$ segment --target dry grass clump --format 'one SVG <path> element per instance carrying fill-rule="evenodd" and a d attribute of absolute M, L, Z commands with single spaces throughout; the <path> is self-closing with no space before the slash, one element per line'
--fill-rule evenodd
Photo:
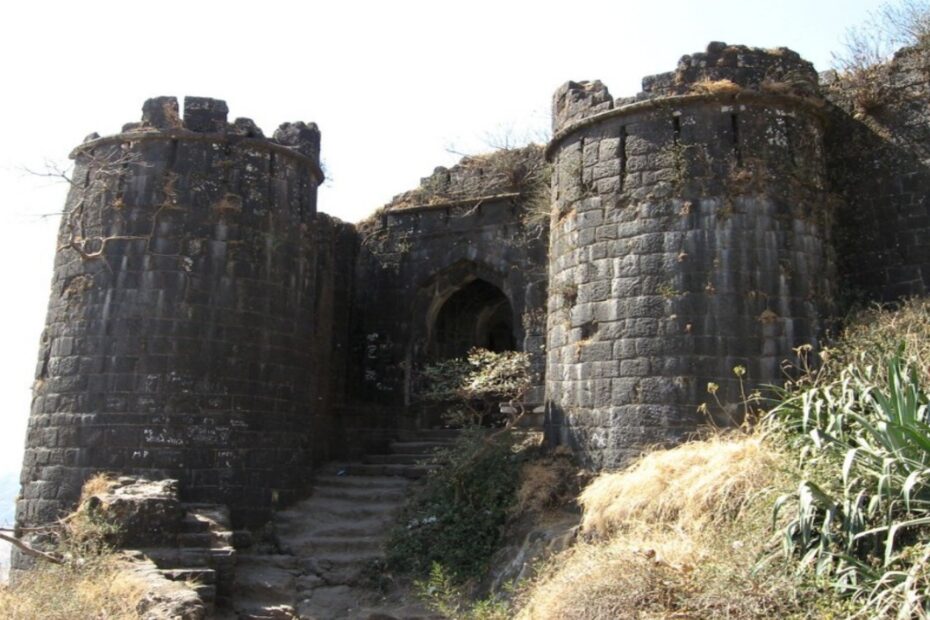
<path fill-rule="evenodd" d="M 771 508 L 776 496 L 791 486 L 788 459 L 757 435 L 721 435 L 646 455 L 624 472 L 601 475 L 585 489 L 579 500 L 584 508 L 582 527 L 586 540 L 552 559 L 522 594 L 518 618 L 526 620 L 570 620 L 638 618 L 820 618 L 832 603 L 799 582 L 790 571 L 774 564 L 759 566 L 760 553 L 772 543 Z"/>
<path fill-rule="evenodd" d="M 535 584 L 517 616 L 519 620 L 582 620 L 668 618 L 706 619 L 711 618 L 747 619 L 825 617 L 815 608 L 812 593 L 798 589 L 793 578 L 785 572 L 768 571 L 752 572 L 758 549 L 742 539 L 725 543 L 721 537 L 696 538 L 679 531 L 672 530 L 662 533 L 640 529 L 635 535 L 615 537 L 606 543 L 581 543 L 556 557 Z"/>
<path fill-rule="evenodd" d="M 605 535 L 640 524 L 668 524 L 693 529 L 737 518 L 747 505 L 771 485 L 770 473 L 777 467 L 776 458 L 759 436 L 716 436 L 704 441 L 691 442 L 675 448 L 648 453 L 624 472 L 600 475 L 578 498 L 584 509 L 582 529 L 585 533 Z"/>
<path fill-rule="evenodd" d="M 728 79 L 714 80 L 705 79 L 695 82 L 691 87 L 691 91 L 697 94 L 720 95 L 732 95 L 737 94 L 743 91 L 742 87 Z"/>
<path fill-rule="evenodd" d="M 793 84 L 783 81 L 778 81 L 767 78 L 760 83 L 760 90 L 763 92 L 780 95 L 789 94 L 793 91 Z"/>
<path fill-rule="evenodd" d="M 127 620 L 140 618 L 138 609 L 148 589 L 143 578 L 132 572 L 114 556 L 102 555 L 79 564 L 53 565 L 44 565 L 17 577 L 13 585 L 0 587 L 0 617 L 9 620 L 63 620 L 88 619 Z"/>
<path fill-rule="evenodd" d="M 558 556 L 559 569 L 548 571 L 545 577 L 533 587 L 532 595 L 517 617 L 525 620 L 619 618 L 630 617 L 636 614 L 646 617 L 664 608 L 669 608 L 676 597 L 682 581 L 693 568 L 696 557 L 693 542 L 679 533 L 673 533 L 660 540 L 641 539 L 641 545 L 628 538 L 617 539 L 609 544 L 580 543 Z"/>
<path fill-rule="evenodd" d="M 106 493 L 115 483 L 115 478 L 108 474 L 98 474 L 87 481 L 82 488 L 80 508 L 62 521 L 52 536 L 57 542 L 51 552 L 62 559 L 63 564 L 53 564 L 40 559 L 33 570 L 18 573 L 9 585 L 0 587 L 0 618 L 7 620 L 65 620 L 86 619 L 126 620 L 139 618 L 138 609 L 148 590 L 146 580 L 133 570 L 113 551 L 108 542 L 116 532 L 115 526 L 99 519 L 95 512 L 84 508 L 87 500 L 95 495 Z"/>
<path fill-rule="evenodd" d="M 110 473 L 103 472 L 94 475 L 86 481 L 82 487 L 81 498 L 82 502 L 95 495 L 99 495 L 107 493 L 118 483 L 115 475 Z"/>
<path fill-rule="evenodd" d="M 512 514 L 541 513 L 548 509 L 570 503 L 577 494 L 579 485 L 579 467 L 572 461 L 570 451 L 561 446 L 550 456 L 529 461 L 522 466 L 514 505 L 511 510 Z"/>
<path fill-rule="evenodd" d="M 855 363 L 861 367 L 872 367 L 877 377 L 887 376 L 887 361 L 894 356 L 900 345 L 904 346 L 904 358 L 923 377 L 930 377 L 930 299 L 914 298 L 902 302 L 895 306 L 874 305 L 856 314 L 846 325 L 839 341 L 822 355 L 826 360 L 824 371 L 831 377 L 848 365 Z"/>

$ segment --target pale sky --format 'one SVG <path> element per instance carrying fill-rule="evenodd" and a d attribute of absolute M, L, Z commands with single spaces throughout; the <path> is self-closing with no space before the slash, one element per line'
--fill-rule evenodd
<path fill-rule="evenodd" d="M 282 121 L 315 121 L 322 131 L 322 154 L 330 179 L 320 192 L 320 210 L 355 222 L 429 174 L 435 166 L 455 163 L 448 147 L 461 152 L 481 151 L 488 135 L 538 136 L 548 129 L 550 94 L 566 80 L 601 79 L 615 97 L 635 94 L 643 75 L 672 70 L 681 55 L 702 50 L 711 40 L 765 47 L 790 46 L 822 70 L 829 68 L 832 52 L 840 49 L 845 29 L 862 22 L 879 1 L 746 0 L 569 2 L 482 0 L 462 2 L 278 2 L 273 0 L 251 3 L 160 0 L 154 3 L 34 0 L 4 3 L 0 11 L 2 74 L 0 170 L 3 302 L 0 307 L 4 349 L 0 362 L 0 472 L 19 469 L 39 336 L 44 322 L 58 217 L 41 217 L 61 210 L 65 187 L 22 173 L 24 167 L 41 169 L 46 159 L 66 164 L 68 152 L 90 132 L 115 133 L 123 123 L 138 120 L 144 99 L 159 95 L 216 97 L 228 101 L 231 117 L 252 117 L 269 136 Z"/>

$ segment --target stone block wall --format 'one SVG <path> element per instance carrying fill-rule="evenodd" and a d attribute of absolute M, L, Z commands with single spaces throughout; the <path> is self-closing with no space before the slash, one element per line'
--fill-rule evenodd
<path fill-rule="evenodd" d="M 847 303 L 875 300 L 892 301 L 906 296 L 925 295 L 930 289 L 930 129 L 930 112 L 926 103 L 930 97 L 930 52 L 921 47 L 901 49 L 889 63 L 848 75 L 825 74 L 824 93 L 831 103 L 827 136 L 827 156 L 832 188 L 844 198 L 837 219 L 836 241 L 842 300 Z"/>
<path fill-rule="evenodd" d="M 420 187 L 399 197 L 360 226 L 360 248 L 356 275 L 355 374 L 350 380 L 365 401 L 407 406 L 414 401 L 415 370 L 429 359 L 427 352 L 437 312 L 451 295 L 475 280 L 484 280 L 503 292 L 511 306 L 516 348 L 530 352 L 540 379 L 544 372 L 547 216 L 535 217 L 531 210 L 540 204 L 539 185 L 544 166 L 541 147 L 530 147 L 521 151 L 509 151 L 468 159 L 450 169 L 440 168 L 422 181 Z M 543 181 L 541 204 L 548 209 L 548 190 Z"/>
<path fill-rule="evenodd" d="M 717 382 L 724 403 L 737 403 L 739 390 L 733 367 L 745 366 L 748 386 L 779 382 L 781 360 L 791 357 L 792 347 L 816 341 L 832 302 L 830 240 L 831 199 L 826 192 L 822 121 L 812 67 L 791 54 L 712 44 L 706 54 L 683 58 L 676 73 L 644 79 L 644 96 L 614 101 L 601 83 L 569 83 L 556 93 L 554 102 L 555 136 L 550 146 L 555 197 L 550 231 L 547 359 L 547 399 L 550 435 L 579 449 L 589 463 L 598 467 L 618 466 L 647 446 L 680 441 L 703 421 L 696 408 L 708 399 L 707 384 Z"/>
<path fill-rule="evenodd" d="M 248 118 L 227 123 L 225 102 L 187 97 L 182 118 L 175 98 L 159 98 L 145 103 L 142 123 L 128 124 L 119 135 L 103 138 L 93 135 L 74 151 L 75 172 L 60 231 L 46 328 L 42 337 L 17 516 L 19 526 L 51 521 L 76 501 L 83 480 L 99 470 L 179 479 L 184 500 L 228 503 L 238 524 L 263 522 L 272 506 L 292 500 L 308 481 L 313 464 L 331 455 L 333 434 L 332 403 L 344 391 L 346 334 L 355 240 L 352 228 L 316 212 L 316 189 L 322 179 L 319 163 L 319 132 L 313 124 L 283 124 L 269 140 Z"/>
<path fill-rule="evenodd" d="M 838 302 L 925 294 L 930 284 L 929 55 L 919 48 L 904 50 L 863 77 L 827 75 L 822 88 L 812 66 L 793 52 L 711 43 L 704 52 L 683 57 L 674 71 L 644 78 L 641 94 L 616 100 L 601 82 L 568 82 L 553 100 L 554 137 L 547 148 L 506 149 L 439 169 L 356 228 L 317 212 L 320 140 L 314 124 L 285 123 L 268 139 L 248 118 L 228 122 L 225 102 L 187 97 L 182 113 L 173 97 L 148 100 L 141 121 L 108 138 L 92 135 L 74 151 L 75 173 L 59 235 L 47 325 L 41 344 L 17 518 L 20 527 L 51 521 L 74 504 L 83 480 L 99 470 L 179 479 L 182 499 L 229 504 L 237 525 L 261 523 L 273 507 L 293 501 L 312 475 L 314 464 L 388 440 L 397 427 L 429 423 L 415 414 L 416 370 L 435 355 L 435 335 L 445 303 L 477 283 L 476 294 L 506 297 L 514 347 L 529 352 L 541 383 L 533 398 L 545 399 L 549 438 L 574 446 L 592 467 L 618 467 L 647 446 L 680 441 L 705 420 L 697 411 L 713 382 L 728 410 L 715 412 L 718 423 L 736 422 L 740 384 L 732 369 L 745 367 L 745 389 L 781 380 L 781 364 L 799 344 L 815 344 Z"/>

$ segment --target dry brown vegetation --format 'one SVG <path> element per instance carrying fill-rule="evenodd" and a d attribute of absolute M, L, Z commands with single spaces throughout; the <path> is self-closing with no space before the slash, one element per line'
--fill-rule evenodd
<path fill-rule="evenodd" d="M 70 620 L 87 619 L 126 620 L 140 618 L 138 610 L 148 588 L 143 577 L 129 569 L 129 565 L 107 546 L 106 541 L 113 532 L 113 527 L 96 519 L 90 514 L 80 509 L 67 518 L 52 532 L 58 539 L 57 548 L 53 551 L 65 561 L 61 564 L 53 564 L 41 560 L 34 570 L 17 574 L 11 585 L 0 587 L 0 618 L 7 620 Z M 113 483 L 113 478 L 102 473 L 87 481 L 82 489 L 81 503 L 91 496 L 107 491 Z"/>
<path fill-rule="evenodd" d="M 790 484 L 788 461 L 757 435 L 732 434 L 688 443 L 673 449 L 650 452 L 626 471 L 601 475 L 584 490 L 579 500 L 584 508 L 582 527 L 584 541 L 551 560 L 534 583 L 524 589 L 518 617 L 526 620 L 626 618 L 733 618 L 824 617 L 809 593 L 783 568 L 757 565 L 762 549 L 771 543 L 771 507 L 775 497 Z"/>
<path fill-rule="evenodd" d="M 769 484 L 768 474 L 777 466 L 776 458 L 758 436 L 733 438 L 717 436 L 704 441 L 688 443 L 675 449 L 650 452 L 625 472 L 600 475 L 579 497 L 584 510 L 582 529 L 585 533 L 604 536 L 641 524 L 662 524 L 692 530 L 735 519 Z"/>
<path fill-rule="evenodd" d="M 561 446 L 550 456 L 532 460 L 524 464 L 521 469 L 519 485 L 516 492 L 516 501 L 510 512 L 516 515 L 531 513 L 542 513 L 549 509 L 571 503 L 577 494 L 580 477 L 578 468 L 571 458 L 571 452 Z"/>
<path fill-rule="evenodd" d="M 881 5 L 876 11 L 871 12 L 866 22 L 847 31 L 842 52 L 834 54 L 833 61 L 845 90 L 849 92 L 860 115 L 869 115 L 881 109 L 888 102 L 890 86 L 888 62 L 896 51 L 904 47 L 911 47 L 924 53 L 930 48 L 930 3 L 926 0 L 899 0 Z"/>
<path fill-rule="evenodd" d="M 921 376 L 930 378 L 930 299 L 913 298 L 902 302 L 893 308 L 876 304 L 858 312 L 857 317 L 846 325 L 842 342 L 836 348 L 829 348 L 821 355 L 826 358 L 828 371 L 840 369 L 849 364 L 861 362 L 861 365 L 875 367 L 876 376 L 887 376 L 887 360 L 903 345 L 910 361 Z M 847 343 L 856 343 L 852 347 Z"/>
<path fill-rule="evenodd" d="M 127 566 L 109 553 L 91 558 L 84 558 L 84 562 L 61 565 L 44 565 L 17 578 L 14 585 L 0 588 L 0 616 L 6 620 L 66 620 L 89 619 L 124 620 L 140 618 L 137 608 L 148 590 L 144 580 L 136 574 L 127 570 Z"/>
<path fill-rule="evenodd" d="M 699 94 L 718 95 L 734 95 L 742 92 L 743 88 L 737 84 L 728 79 L 713 80 L 705 79 L 695 82 L 691 87 L 692 92 Z"/>

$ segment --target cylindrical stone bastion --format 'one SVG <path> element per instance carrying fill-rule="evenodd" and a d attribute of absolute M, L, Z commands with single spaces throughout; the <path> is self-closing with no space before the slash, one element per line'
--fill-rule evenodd
<path fill-rule="evenodd" d="M 793 356 L 792 347 L 815 342 L 832 299 L 828 232 L 831 204 L 825 188 L 823 130 L 816 74 L 811 65 L 789 50 L 761 50 L 713 42 L 705 52 L 682 58 L 675 72 L 645 78 L 640 95 L 615 101 L 600 82 L 567 83 L 554 94 L 554 136 L 547 153 L 554 167 L 547 339 L 547 400 L 549 433 L 578 448 L 590 464 L 601 468 L 620 465 L 649 445 L 679 442 L 706 418 L 697 408 L 707 401 L 718 422 L 738 419 L 739 383 L 733 368 L 745 367 L 745 388 L 781 382 L 781 362 Z M 708 391 L 708 383 L 717 383 L 725 411 L 720 411 Z"/>
<path fill-rule="evenodd" d="M 253 524 L 265 518 L 273 505 L 293 499 L 313 463 L 326 456 L 329 357 L 335 253 L 340 243 L 341 225 L 316 213 L 316 191 L 323 178 L 319 164 L 319 132 L 314 124 L 283 124 L 269 140 L 248 118 L 227 123 L 224 101 L 187 97 L 182 118 L 174 97 L 146 101 L 142 122 L 125 126 L 121 134 L 101 138 L 94 134 L 73 152 L 74 174 L 61 225 L 46 329 L 42 337 L 17 516 L 19 526 L 49 522 L 74 504 L 84 479 L 99 471 L 179 478 L 184 497 L 229 504 L 238 523 Z"/>

